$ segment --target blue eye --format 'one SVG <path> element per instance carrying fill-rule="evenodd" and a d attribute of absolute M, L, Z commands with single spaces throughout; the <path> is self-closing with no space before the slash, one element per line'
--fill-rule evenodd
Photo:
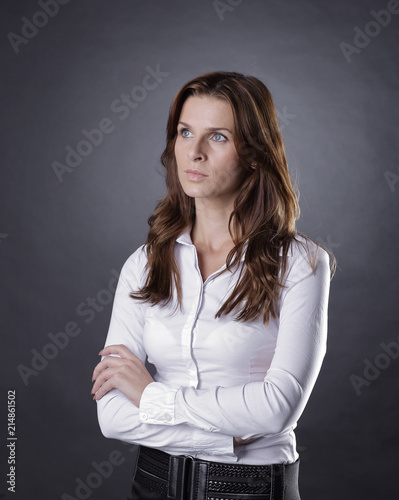
<path fill-rule="evenodd" d="M 227 138 L 223 135 L 219 133 L 215 133 L 214 136 L 215 141 L 218 142 L 223 142 L 227 140 Z"/>
<path fill-rule="evenodd" d="M 180 135 L 185 138 L 190 137 L 191 132 L 186 128 L 184 128 L 180 130 Z"/>
<path fill-rule="evenodd" d="M 187 128 L 183 128 L 179 130 L 179 135 L 184 138 L 188 138 L 193 137 L 193 136 L 192 132 L 188 129 Z M 223 142 L 227 141 L 227 138 L 222 134 L 217 132 L 213 134 L 212 139 L 216 142 Z"/>

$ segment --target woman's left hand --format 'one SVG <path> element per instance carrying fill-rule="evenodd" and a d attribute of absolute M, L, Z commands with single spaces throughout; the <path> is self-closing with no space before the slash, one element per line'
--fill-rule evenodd
<path fill-rule="evenodd" d="M 117 389 L 125 395 L 135 406 L 139 407 L 141 396 L 147 385 L 154 381 L 150 374 L 146 368 L 144 363 L 127 348 L 123 345 L 111 345 L 100 351 L 99 355 L 106 356 L 94 369 L 92 381 L 95 381 L 92 389 L 93 399 L 99 400 L 112 389 Z M 121 357 L 109 356 L 112 354 L 117 354 Z"/>

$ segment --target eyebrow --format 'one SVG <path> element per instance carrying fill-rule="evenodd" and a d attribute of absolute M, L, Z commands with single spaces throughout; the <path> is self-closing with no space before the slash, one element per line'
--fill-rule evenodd
<path fill-rule="evenodd" d="M 232 131 L 230 129 L 223 127 L 208 127 L 205 129 L 209 131 L 226 130 L 232 134 Z M 186 127 L 190 128 L 192 127 L 188 124 L 184 122 L 179 121 L 178 124 L 180 124 Z"/>

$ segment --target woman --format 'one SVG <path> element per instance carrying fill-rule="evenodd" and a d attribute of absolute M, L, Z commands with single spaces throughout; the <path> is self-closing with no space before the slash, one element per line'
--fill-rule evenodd
<path fill-rule="evenodd" d="M 328 253 L 313 242 L 295 231 L 295 222 L 299 213 L 298 201 L 291 182 L 272 97 L 264 84 L 254 77 L 228 72 L 213 72 L 191 80 L 178 92 L 171 106 L 167 128 L 167 145 L 161 159 L 166 169 L 167 195 L 159 203 L 149 221 L 150 228 L 146 244 L 138 249 L 123 266 L 116 293 L 110 326 L 101 362 L 94 369 L 92 394 L 97 402 L 100 427 L 105 436 L 140 445 L 137 465 L 132 488 L 132 499 L 298 499 L 298 458 L 294 429 L 314 386 L 326 349 L 327 317 L 330 271 Z M 153 378 L 145 367 L 146 356 L 157 369 Z"/>

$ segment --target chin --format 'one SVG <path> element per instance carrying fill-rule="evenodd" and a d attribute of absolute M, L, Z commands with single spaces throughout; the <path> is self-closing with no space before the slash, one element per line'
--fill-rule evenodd
<path fill-rule="evenodd" d="M 202 197 L 206 196 L 206 189 L 204 189 L 204 187 L 200 185 L 200 182 L 196 183 L 192 182 L 186 182 L 188 181 L 182 182 L 180 180 L 180 184 L 183 190 L 187 196 L 195 198 L 196 197 Z"/>
<path fill-rule="evenodd" d="M 183 190 L 188 197 L 193 198 L 203 198 L 207 197 L 207 192 L 206 194 L 203 190 L 197 189 L 187 189 L 183 188 Z"/>

